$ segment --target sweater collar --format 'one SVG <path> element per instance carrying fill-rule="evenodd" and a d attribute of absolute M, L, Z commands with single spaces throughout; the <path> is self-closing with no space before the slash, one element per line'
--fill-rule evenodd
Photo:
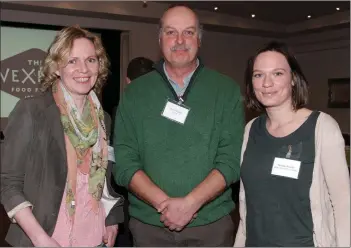
<path fill-rule="evenodd" d="M 162 75 L 162 77 L 168 80 L 167 78 L 168 78 L 164 70 L 164 68 L 163 66 L 165 62 L 164 58 L 163 58 L 157 62 L 153 65 L 153 67 L 156 71 Z M 199 57 L 197 57 L 198 61 L 198 65 L 194 73 L 192 74 L 194 75 L 204 67 L 204 65 L 201 58 Z"/>

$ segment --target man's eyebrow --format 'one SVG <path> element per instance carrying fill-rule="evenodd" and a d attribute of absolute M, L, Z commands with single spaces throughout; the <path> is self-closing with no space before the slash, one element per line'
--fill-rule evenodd
<path fill-rule="evenodd" d="M 165 29 L 175 29 L 177 28 L 168 25 L 163 27 Z M 196 27 L 194 26 L 190 26 L 188 27 L 184 28 L 186 29 L 196 29 Z"/>
<path fill-rule="evenodd" d="M 162 28 L 167 29 L 176 29 L 173 27 L 169 26 L 165 26 Z"/>

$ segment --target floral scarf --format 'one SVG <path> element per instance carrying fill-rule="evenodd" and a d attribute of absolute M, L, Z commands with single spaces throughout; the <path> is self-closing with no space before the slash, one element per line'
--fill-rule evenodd
<path fill-rule="evenodd" d="M 99 101 L 94 91 L 90 91 L 85 103 L 84 109 L 82 115 L 78 110 L 71 95 L 64 86 L 62 82 L 58 82 L 53 85 L 52 90 L 55 101 L 61 113 L 61 121 L 64 130 L 65 142 L 67 155 L 68 171 L 66 190 L 66 206 L 70 217 L 74 216 L 76 203 L 75 201 L 77 169 L 85 174 L 89 173 L 88 190 L 92 197 L 93 209 L 97 210 L 102 194 L 107 166 L 108 152 L 107 148 L 106 133 L 104 123 L 104 113 Z"/>

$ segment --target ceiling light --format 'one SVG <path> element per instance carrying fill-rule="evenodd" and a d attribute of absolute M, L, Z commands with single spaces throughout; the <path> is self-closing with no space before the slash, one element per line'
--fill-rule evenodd
<path fill-rule="evenodd" d="M 214 7 L 215 12 L 217 9 L 218 11 L 218 7 Z"/>
<path fill-rule="evenodd" d="M 255 14 L 251 14 L 251 17 L 254 18 L 255 18 Z"/>
<path fill-rule="evenodd" d="M 310 19 L 311 17 L 311 15 L 308 15 L 307 18 Z"/>
<path fill-rule="evenodd" d="M 335 9 L 338 11 L 341 9 L 338 7 Z"/>

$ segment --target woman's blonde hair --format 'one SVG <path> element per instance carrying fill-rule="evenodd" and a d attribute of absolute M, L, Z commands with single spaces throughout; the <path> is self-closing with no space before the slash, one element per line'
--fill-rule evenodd
<path fill-rule="evenodd" d="M 42 69 L 42 76 L 40 80 L 41 88 L 42 91 L 47 91 L 59 77 L 56 73 L 60 66 L 64 66 L 67 61 L 66 61 L 75 40 L 81 38 L 85 38 L 91 41 L 94 45 L 99 63 L 99 68 L 97 80 L 94 86 L 93 90 L 98 94 L 99 94 L 103 85 L 106 81 L 108 76 L 110 63 L 107 57 L 107 55 L 102 43 L 101 39 L 97 36 L 88 31 L 77 26 L 70 26 L 72 27 L 67 27 L 58 32 L 54 40 L 51 44 L 46 55 Z"/>

